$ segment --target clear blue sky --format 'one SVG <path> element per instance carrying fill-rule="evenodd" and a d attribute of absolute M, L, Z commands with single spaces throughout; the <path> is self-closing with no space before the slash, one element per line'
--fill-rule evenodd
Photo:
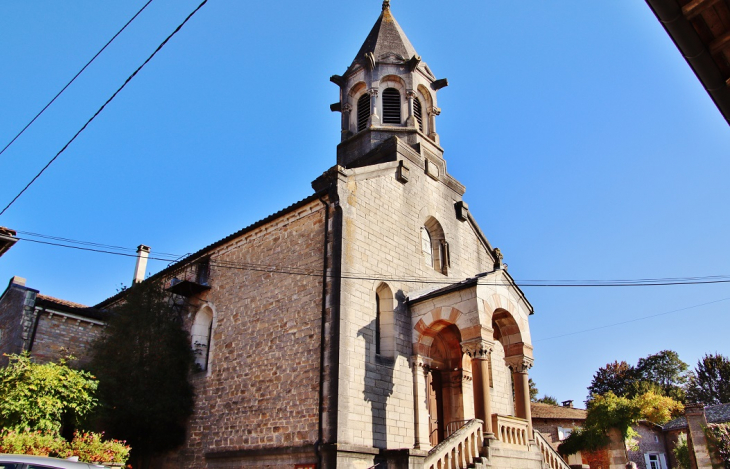
<path fill-rule="evenodd" d="M 467 186 L 465 198 L 491 243 L 501 249 L 515 279 L 625 279 L 730 275 L 729 162 L 730 129 L 645 3 L 637 0 L 527 2 L 392 0 L 392 11 L 418 52 L 438 77 L 447 77 L 451 85 L 438 93 L 442 112 L 437 124 L 450 173 Z M 328 77 L 345 71 L 380 12 L 380 1 L 254 2 L 211 0 L 0 220 L 2 227 L 132 248 L 144 242 L 156 252 L 190 253 L 310 194 L 310 182 L 335 163 L 340 118 L 327 107 L 339 97 Z M 595 369 L 615 359 L 630 361 L 669 348 L 692 366 L 706 352 L 730 355 L 730 284 L 688 286 L 613 288 L 524 288 L 536 311 L 531 322 L 536 361 L 531 373 L 541 392 L 582 402 Z M 119 2 L 10 0 L 0 3 L 0 143 L 2 147 L 144 3 L 140 0 Z M 197 4 L 198 0 L 156 0 L 10 149 L 0 156 L 0 204 L 4 206 Z M 134 259 L 20 242 L 0 259 L 0 282 L 19 274 L 42 293 L 93 305 L 131 281 Z M 583 332 L 589 329 L 689 307 L 693 308 L 618 326 Z M 147 269 L 154 273 L 167 264 L 152 261 Z"/>

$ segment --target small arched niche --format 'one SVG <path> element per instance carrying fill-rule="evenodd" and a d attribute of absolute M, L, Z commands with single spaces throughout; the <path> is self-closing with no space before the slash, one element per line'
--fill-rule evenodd
<path fill-rule="evenodd" d="M 196 313 L 191 330 L 191 337 L 192 345 L 195 355 L 195 361 L 201 370 L 207 370 L 208 366 L 211 348 L 213 319 L 213 310 L 208 306 L 204 306 Z"/>

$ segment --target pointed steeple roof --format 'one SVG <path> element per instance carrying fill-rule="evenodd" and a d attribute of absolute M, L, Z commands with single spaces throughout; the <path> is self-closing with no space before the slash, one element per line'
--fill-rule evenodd
<path fill-rule="evenodd" d="M 389 0 L 383 2 L 382 12 L 363 44 L 356 56 L 353 62 L 365 63 L 367 60 L 365 57 L 367 53 L 372 53 L 376 62 L 388 54 L 395 54 L 407 61 L 417 54 L 414 48 L 393 16 L 390 10 Z"/>

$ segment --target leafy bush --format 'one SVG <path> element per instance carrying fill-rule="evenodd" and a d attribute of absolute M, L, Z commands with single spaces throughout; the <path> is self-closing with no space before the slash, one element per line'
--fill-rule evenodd
<path fill-rule="evenodd" d="M 126 463 L 131 448 L 121 441 L 115 440 L 102 441 L 103 433 L 82 433 L 76 432 L 72 441 L 68 442 L 55 432 L 51 431 L 18 431 L 5 429 L 0 434 L 0 453 L 17 454 L 24 454 L 65 458 L 77 456 L 80 461 L 91 463 Z"/>
<path fill-rule="evenodd" d="M 90 373 L 70 368 L 63 359 L 56 363 L 39 364 L 32 361 L 27 353 L 22 355 L 9 355 L 9 364 L 0 370 L 0 428 L 23 430 L 28 429 L 58 432 L 65 417 L 77 420 L 88 413 L 98 404 L 94 396 L 98 383 Z"/>
<path fill-rule="evenodd" d="M 673 451 L 678 463 L 680 469 L 690 469 L 691 465 L 690 455 L 689 448 L 686 435 L 680 432 L 677 443 Z"/>
<path fill-rule="evenodd" d="M 723 463 L 723 468 L 730 469 L 730 425 L 726 424 L 709 424 L 705 429 L 706 435 L 708 438 L 711 448 Z"/>

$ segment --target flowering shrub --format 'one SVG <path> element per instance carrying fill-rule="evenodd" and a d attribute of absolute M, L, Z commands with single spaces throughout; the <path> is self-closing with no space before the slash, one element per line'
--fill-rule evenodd
<path fill-rule="evenodd" d="M 19 454 L 24 454 L 65 458 L 77 455 L 80 461 L 92 463 L 96 462 L 105 463 L 125 463 L 129 457 L 130 447 L 118 440 L 102 440 L 103 433 L 94 433 L 76 432 L 72 441 L 68 442 L 55 432 L 49 431 L 18 431 L 5 429 L 0 434 L 0 453 Z"/>
<path fill-rule="evenodd" d="M 730 424 L 708 424 L 705 430 L 707 436 L 711 447 L 722 462 L 725 469 L 730 469 Z"/>
<path fill-rule="evenodd" d="M 4 430 L 0 435 L 0 453 L 15 454 L 25 454 L 41 456 L 56 456 L 66 447 L 67 443 L 64 439 L 54 432 L 50 431 L 28 431 Z"/>

